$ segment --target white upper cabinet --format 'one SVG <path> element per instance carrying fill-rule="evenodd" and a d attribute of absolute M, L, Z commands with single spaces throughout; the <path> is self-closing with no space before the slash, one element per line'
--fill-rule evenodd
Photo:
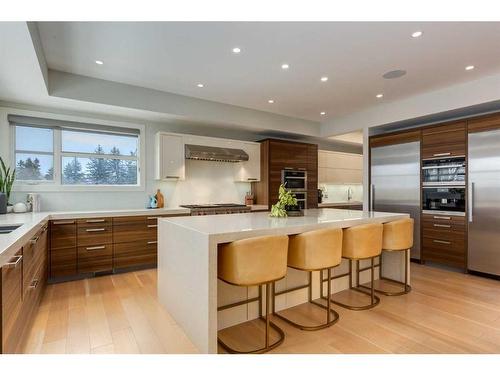
<path fill-rule="evenodd" d="M 236 148 L 242 148 L 249 156 L 249 161 L 235 163 L 235 181 L 240 182 L 251 182 L 260 181 L 260 144 L 251 142 L 240 142 L 240 144 L 233 147 Z"/>
<path fill-rule="evenodd" d="M 363 156 L 358 154 L 354 154 L 320 150 L 318 154 L 318 183 L 345 184 L 362 183 L 363 173 Z"/>
<path fill-rule="evenodd" d="M 184 141 L 182 136 L 162 133 L 158 133 L 156 137 L 156 179 L 161 180 L 185 180 L 185 164 Z"/>
<path fill-rule="evenodd" d="M 159 132 L 156 136 L 156 173 L 155 178 L 158 180 L 184 180 L 186 166 L 184 145 L 189 144 L 239 149 L 243 149 L 249 156 L 249 160 L 244 162 L 226 163 L 228 168 L 234 168 L 234 180 L 237 182 L 245 182 L 260 181 L 260 143 L 250 142 L 246 142 L 234 140 L 188 135 L 184 135 Z"/>

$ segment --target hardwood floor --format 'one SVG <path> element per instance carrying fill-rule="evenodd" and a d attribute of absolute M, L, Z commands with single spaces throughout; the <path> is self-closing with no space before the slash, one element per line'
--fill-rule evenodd
<path fill-rule="evenodd" d="M 412 263 L 411 270 L 413 291 L 409 294 L 397 297 L 382 296 L 380 305 L 369 311 L 351 311 L 335 306 L 341 317 L 337 324 L 325 330 L 313 332 L 300 331 L 274 317 L 274 321 L 286 332 L 285 342 L 272 353 L 500 353 L 500 281 L 452 272 Z M 156 270 L 149 270 L 125 274 L 108 276 L 61 284 L 49 285 L 25 349 L 26 353 L 190 353 L 197 352 L 182 331 L 156 301 Z M 226 342 L 242 350 L 263 344 L 263 325 L 259 322 L 253 321 L 220 332 Z M 323 310 L 305 304 L 286 311 L 287 316 L 299 319 L 303 324 L 319 323 L 325 316 Z M 353 298 L 351 292 L 341 292 L 335 299 Z"/>

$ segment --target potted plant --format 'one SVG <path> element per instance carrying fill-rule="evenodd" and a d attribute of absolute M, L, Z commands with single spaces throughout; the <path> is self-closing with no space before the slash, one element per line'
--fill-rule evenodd
<path fill-rule="evenodd" d="M 301 213 L 300 209 L 297 203 L 297 199 L 291 191 L 287 190 L 282 183 L 279 188 L 279 199 L 276 204 L 272 205 L 271 210 L 270 217 L 285 217 L 289 216 L 292 212 L 294 216 Z"/>
<path fill-rule="evenodd" d="M 11 192 L 15 177 L 16 170 L 9 167 L 7 168 L 2 158 L 0 156 L 0 193 L 4 193 L 6 197 L 7 206 L 9 207 L 11 206 L 9 202 Z"/>

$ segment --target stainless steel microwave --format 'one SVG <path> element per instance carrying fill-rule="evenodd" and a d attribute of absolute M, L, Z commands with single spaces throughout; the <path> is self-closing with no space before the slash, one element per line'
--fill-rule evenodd
<path fill-rule="evenodd" d="M 298 169 L 283 169 L 281 173 L 281 183 L 289 190 L 293 192 L 300 191 L 307 191 L 307 171 Z"/>

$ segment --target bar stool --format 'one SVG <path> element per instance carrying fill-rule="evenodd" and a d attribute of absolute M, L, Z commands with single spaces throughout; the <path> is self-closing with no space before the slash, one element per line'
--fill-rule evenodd
<path fill-rule="evenodd" d="M 404 251 L 405 257 L 405 271 L 404 282 L 388 278 L 382 276 L 382 253 L 379 258 L 379 267 L 380 279 L 382 279 L 403 286 L 403 291 L 397 292 L 390 292 L 380 289 L 375 289 L 376 292 L 388 296 L 398 296 L 406 294 L 411 291 L 411 287 L 408 283 L 408 273 L 409 253 L 413 243 L 414 220 L 410 218 L 403 219 L 385 223 L 383 226 L 383 239 L 382 252 L 389 252 Z M 361 284 L 361 287 L 369 289 L 369 287 Z"/>
<path fill-rule="evenodd" d="M 273 314 L 297 328 L 304 330 L 311 331 L 323 329 L 331 326 L 337 322 L 339 318 L 338 314 L 335 310 L 331 309 L 331 302 L 329 298 L 327 300 L 327 307 L 312 300 L 312 271 L 320 271 L 320 282 L 322 282 L 323 270 L 327 270 L 328 276 L 328 295 L 331 295 L 331 271 L 333 267 L 337 266 L 341 263 L 342 251 L 342 241 L 343 231 L 339 228 L 334 229 L 324 229 L 311 231 L 296 235 L 290 237 L 288 249 L 288 267 L 303 271 L 309 272 L 309 302 L 326 310 L 326 323 L 313 326 L 308 326 L 297 323 L 274 311 L 274 302 L 273 305 Z"/>
<path fill-rule="evenodd" d="M 271 322 L 269 310 L 271 298 L 270 287 L 272 283 L 285 277 L 287 268 L 288 235 L 266 236 L 240 240 L 220 246 L 218 252 L 218 278 L 228 284 L 240 286 L 258 286 L 261 293 L 262 285 L 266 285 L 266 314 L 264 319 L 259 311 L 260 318 L 265 321 L 265 346 L 249 351 L 239 351 L 230 347 L 218 338 L 219 343 L 228 353 L 249 354 L 265 353 L 279 346 L 284 340 L 285 334 L 278 326 Z M 279 335 L 279 339 L 275 343 L 269 344 L 269 327 L 274 329 Z"/>
<path fill-rule="evenodd" d="M 361 225 L 344 229 L 342 251 L 342 257 L 349 260 L 349 270 L 348 274 L 349 280 L 349 288 L 354 291 L 370 296 L 370 304 L 359 306 L 354 306 L 331 300 L 332 302 L 342 307 L 352 310 L 365 310 L 370 309 L 378 305 L 380 301 L 379 297 L 374 294 L 374 258 L 380 256 L 382 248 L 383 226 L 382 224 L 375 223 L 371 224 Z M 356 287 L 352 287 L 352 260 L 356 261 L 356 273 L 359 275 L 359 261 L 366 259 L 371 259 L 371 284 L 370 293 L 359 288 L 359 277 L 356 279 Z"/>

